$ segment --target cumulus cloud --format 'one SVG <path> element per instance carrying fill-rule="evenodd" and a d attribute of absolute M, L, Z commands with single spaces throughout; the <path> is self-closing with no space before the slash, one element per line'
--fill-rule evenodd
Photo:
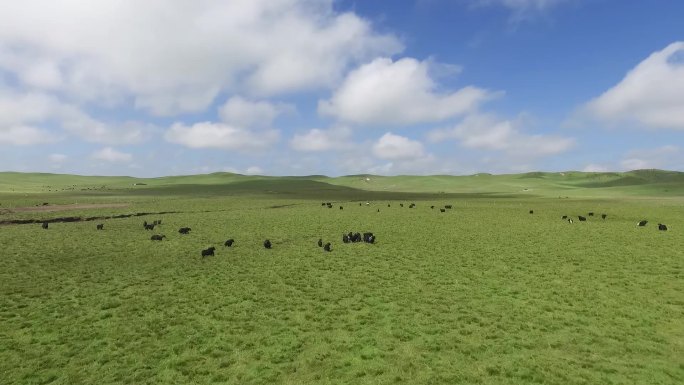
<path fill-rule="evenodd" d="M 64 154 L 57 153 L 53 153 L 48 156 L 48 160 L 52 163 L 61 163 L 67 160 L 68 158 L 68 156 Z"/>
<path fill-rule="evenodd" d="M 380 55 L 393 55 L 404 48 L 395 36 L 376 32 L 369 22 L 354 13 L 336 12 L 333 0 L 204 0 L 199 7 L 195 1 L 180 0 L 171 6 L 166 1 L 102 0 L 95 6 L 88 2 L 27 0 L 0 4 L 0 70 L 9 73 L 25 87 L 59 92 L 74 100 L 103 102 L 114 104 L 129 100 L 137 107 L 159 115 L 169 115 L 202 111 L 223 91 L 248 89 L 258 94 L 267 95 L 331 86 L 336 83 L 350 66 Z"/>
<path fill-rule="evenodd" d="M 666 168 L 674 164 L 678 158 L 681 162 L 682 155 L 679 147 L 672 145 L 666 145 L 652 149 L 647 149 L 633 150 L 627 153 L 624 159 L 620 160 L 620 166 L 625 170 L 649 169 L 660 168 Z"/>
<path fill-rule="evenodd" d="M 453 128 L 433 130 L 428 135 L 428 139 L 434 142 L 439 142 L 451 139 L 456 139 L 465 147 L 485 150 L 502 151 L 512 155 L 529 158 L 553 155 L 564 152 L 574 146 L 575 139 L 551 135 L 527 134 L 520 131 L 516 126 L 516 122 L 509 120 L 502 120 L 490 115 L 476 114 L 467 117 Z"/>
<path fill-rule="evenodd" d="M 347 149 L 354 145 L 351 141 L 352 131 L 347 127 L 336 127 L 325 130 L 319 129 L 312 129 L 304 134 L 295 134 L 290 143 L 290 147 L 297 151 L 308 152 L 317 152 L 333 150 Z"/>
<path fill-rule="evenodd" d="M 476 7 L 491 6 L 499 6 L 507 8 L 512 12 L 511 21 L 517 23 L 533 19 L 537 16 L 542 15 L 552 8 L 564 4 L 576 2 L 578 0 L 470 0 L 472 6 Z"/>
<path fill-rule="evenodd" d="M 0 144 L 5 144 L 23 146 L 54 142 L 57 138 L 49 132 L 32 126 L 14 125 L 14 126 L 0 127 Z"/>
<path fill-rule="evenodd" d="M 582 171 L 587 172 L 608 172 L 609 170 L 608 166 L 597 164 L 588 164 L 588 165 L 584 167 Z"/>
<path fill-rule="evenodd" d="M 202 148 L 228 149 L 242 151 L 247 151 L 261 149 L 268 147 L 277 141 L 280 133 L 276 130 L 269 129 L 256 132 L 222 123 L 206 122 L 200 122 L 189 126 L 179 123 L 174 123 L 165 134 L 165 139 L 170 142 L 197 149 Z"/>
<path fill-rule="evenodd" d="M 252 101 L 238 96 L 234 96 L 227 100 L 219 109 L 219 115 L 224 122 L 238 126 L 245 127 L 266 127 L 271 126 L 272 122 L 281 114 L 294 111 L 294 106 L 283 103 L 273 103 L 266 101 Z"/>
<path fill-rule="evenodd" d="M 684 41 L 672 43 L 663 50 L 655 52 L 630 71 L 619 83 L 585 106 L 585 111 L 592 116 L 609 123 L 636 122 L 644 127 L 684 130 Z"/>
<path fill-rule="evenodd" d="M 69 133 L 89 142 L 108 144 L 126 144 L 139 143 L 145 140 L 155 129 L 153 125 L 136 122 L 125 122 L 121 124 L 106 123 L 93 118 L 75 106 L 61 101 L 55 97 L 41 92 L 20 92 L 0 91 L 0 135 L 11 130 L 17 138 L 34 138 L 33 142 L 37 143 L 55 141 L 56 135 L 42 128 L 44 126 L 59 126 Z M 30 142 L 24 143 L 25 139 L 17 139 L 17 143 L 31 144 Z"/>
<path fill-rule="evenodd" d="M 379 125 L 383 124 L 406 125 L 427 122 L 438 122 L 473 111 L 482 103 L 499 95 L 498 93 L 470 86 L 451 92 L 438 92 L 436 82 L 429 76 L 430 61 L 419 61 L 412 58 L 404 58 L 397 61 L 387 58 L 378 58 L 349 73 L 341 85 L 328 100 L 321 100 L 318 107 L 319 113 L 350 123 Z"/>
<path fill-rule="evenodd" d="M 405 137 L 393 134 L 389 132 L 383 135 L 373 146 L 373 154 L 380 159 L 393 160 L 414 160 L 425 156 L 423 144 Z"/>
<path fill-rule="evenodd" d="M 250 166 L 245 170 L 245 174 L 248 175 L 259 175 L 264 173 L 264 171 L 261 167 L 257 166 Z"/>
<path fill-rule="evenodd" d="M 130 162 L 133 158 L 132 154 L 121 152 L 116 150 L 111 147 L 106 147 L 97 151 L 92 154 L 92 158 L 97 160 L 101 160 L 109 162 Z"/>

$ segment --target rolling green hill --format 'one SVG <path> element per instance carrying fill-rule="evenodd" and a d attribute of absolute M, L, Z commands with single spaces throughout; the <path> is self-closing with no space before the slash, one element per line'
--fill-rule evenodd
<path fill-rule="evenodd" d="M 466 176 L 435 175 L 429 176 L 395 176 L 353 175 L 337 177 L 315 176 L 280 177 L 254 176 L 226 173 L 150 178 L 87 176 L 57 174 L 0 172 L 0 193 L 31 193 L 100 192 L 115 191 L 144 195 L 160 194 L 183 195 L 204 191 L 210 194 L 253 193 L 304 193 L 308 197 L 316 196 L 316 191 L 329 192 L 335 191 L 344 195 L 358 190 L 380 192 L 481 194 L 494 195 L 509 195 L 591 197 L 632 196 L 677 197 L 684 196 L 684 172 L 656 170 L 637 170 L 626 172 L 589 173 L 573 171 L 552 173 L 534 172 L 519 174 L 494 175 L 484 173 Z"/>

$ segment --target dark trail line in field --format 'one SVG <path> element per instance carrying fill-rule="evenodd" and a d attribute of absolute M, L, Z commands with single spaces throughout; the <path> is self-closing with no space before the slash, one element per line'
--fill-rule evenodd
<path fill-rule="evenodd" d="M 49 223 L 63 223 L 84 221 L 88 221 L 110 219 L 115 219 L 153 215 L 174 214 L 184 213 L 177 211 L 168 211 L 166 212 L 145 212 L 130 214 L 123 214 L 108 216 L 102 216 L 80 217 L 76 216 L 66 217 L 62 217 L 47 219 L 24 219 L 6 220 L 0 221 L 0 225 L 18 225 L 22 224 Z"/>

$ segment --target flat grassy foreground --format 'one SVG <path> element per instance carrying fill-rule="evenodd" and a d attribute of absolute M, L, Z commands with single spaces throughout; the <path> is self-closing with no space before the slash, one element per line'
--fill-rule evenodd
<path fill-rule="evenodd" d="M 496 186 L 490 190 L 500 194 L 445 194 L 422 192 L 363 191 L 313 180 L 289 181 L 250 179 L 238 185 L 162 183 L 133 188 L 129 179 L 121 178 L 97 191 L 91 180 L 64 180 L 60 191 L 45 191 L 39 177 L 34 185 L 16 183 L 0 194 L 0 220 L 173 211 L 179 213 L 70 223 L 52 223 L 47 231 L 38 224 L 0 226 L 0 384 L 535 384 L 684 384 L 684 200 L 681 196 L 644 194 L 648 187 L 640 183 L 637 194 L 606 198 L 612 190 L 570 190 L 567 199 L 560 189 L 547 187 L 545 196 L 512 195 Z M 126 203 L 130 206 L 56 212 L 19 212 L 16 207 L 60 203 Z M 378 244 L 342 244 L 341 234 L 351 231 L 374 231 Z M 587 222 L 568 224 L 559 217 L 583 215 L 596 212 Z M 319 238 L 332 242 L 333 251 L 327 254 L 315 244 Z M 143 230 L 142 221 L 163 220 L 153 232 Z M 201 259 L 200 250 L 216 245 L 216 256 Z M 152 234 L 167 234 L 168 239 L 159 243 L 148 240 Z M 184 225 L 193 228 L 190 235 L 182 236 L 176 231 Z M 445 214 L 429 207 L 453 204 Z M 266 237 L 274 243 L 272 251 L 260 246 Z M 231 249 L 221 246 L 228 237 L 237 240 Z M 667 223 L 669 232 L 657 231 L 657 222 Z M 335 201 L 333 210 L 320 206 L 322 201 Z M 642 218 L 650 221 L 644 229 L 634 226 Z M 95 231 L 96 223 L 104 223 L 105 231 Z M 64 186 L 87 182 L 67 191 Z"/>

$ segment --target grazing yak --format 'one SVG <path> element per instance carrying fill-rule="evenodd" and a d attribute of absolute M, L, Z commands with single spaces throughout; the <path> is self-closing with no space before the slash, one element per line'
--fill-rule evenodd
<path fill-rule="evenodd" d="M 273 244 L 269 241 L 271 240 L 266 239 L 263 244 L 263 246 L 267 249 L 271 249 L 272 245 Z"/>
<path fill-rule="evenodd" d="M 339 209 L 342 210 L 343 210 L 343 206 L 339 206 Z"/>
<path fill-rule="evenodd" d="M 145 229 L 146 230 L 154 230 L 155 225 L 153 224 L 146 224 L 144 225 Z"/>
<path fill-rule="evenodd" d="M 189 233 L 191 230 L 191 228 L 187 227 L 182 227 L 184 228 L 180 228 L 178 232 L 181 234 L 189 234 Z"/>
<path fill-rule="evenodd" d="M 588 216 L 594 216 L 594 212 L 590 212 L 589 211 Z"/>
<path fill-rule="evenodd" d="M 534 210 L 529 210 L 529 214 L 534 214 Z"/>
<path fill-rule="evenodd" d="M 390 208 L 391 206 L 391 204 L 388 204 L 387 207 Z"/>
<path fill-rule="evenodd" d="M 564 220 L 568 219 L 568 216 L 567 215 L 563 215 L 562 218 L 562 220 Z"/>
<path fill-rule="evenodd" d="M 234 243 L 234 239 L 231 238 L 231 239 L 226 240 L 224 244 L 224 246 L 228 247 L 232 247 L 233 243 Z"/>
<path fill-rule="evenodd" d="M 201 256 L 204 257 L 210 256 L 214 256 L 215 246 L 214 248 L 213 246 L 201 251 Z"/>
<path fill-rule="evenodd" d="M 642 220 L 637 223 L 637 227 L 642 227 L 647 226 L 645 225 L 649 222 L 646 220 Z"/>
<path fill-rule="evenodd" d="M 366 243 L 371 243 L 371 244 L 375 242 L 375 237 L 373 233 L 371 232 L 367 232 L 363 234 L 363 241 Z"/>
<path fill-rule="evenodd" d="M 415 203 L 411 203 L 409 206 L 409 208 L 414 208 L 416 206 Z"/>
<path fill-rule="evenodd" d="M 97 224 L 96 227 L 97 230 L 103 230 L 104 226 L 104 224 Z"/>
<path fill-rule="evenodd" d="M 668 229 L 666 225 L 664 224 L 660 224 L 659 222 L 658 226 L 658 230 L 663 231 L 667 231 Z"/>
<path fill-rule="evenodd" d="M 331 250 L 331 243 L 326 243 L 323 248 L 326 252 L 330 252 Z"/>
<path fill-rule="evenodd" d="M 587 220 L 587 218 L 583 216 L 578 216 L 579 221 L 580 221 L 582 222 Z"/>
<path fill-rule="evenodd" d="M 452 209 L 452 205 L 445 205 L 444 208 L 447 209 Z"/>
<path fill-rule="evenodd" d="M 400 207 L 404 208 L 402 207 L 404 207 L 403 203 L 400 203 Z"/>
<path fill-rule="evenodd" d="M 442 208 L 440 208 L 440 212 L 444 213 L 445 211 L 446 213 L 446 209 Z"/>
<path fill-rule="evenodd" d="M 429 207 L 432 209 L 433 209 L 436 207 L 433 205 Z"/>
<path fill-rule="evenodd" d="M 43 222 L 41 227 L 44 229 L 48 229 L 48 222 Z"/>
<path fill-rule="evenodd" d="M 604 219 L 605 220 L 607 216 L 606 214 L 602 214 L 601 216 L 603 220 Z"/>
<path fill-rule="evenodd" d="M 349 243 L 350 241 L 350 239 L 348 235 L 347 234 L 343 234 L 342 241 L 343 239 L 343 243 Z"/>
<path fill-rule="evenodd" d="M 164 238 L 166 238 L 165 235 L 152 235 L 151 238 L 151 240 L 156 241 L 160 241 Z"/>
<path fill-rule="evenodd" d="M 322 239 L 319 239 L 317 243 L 319 247 L 323 247 L 323 243 Z"/>

